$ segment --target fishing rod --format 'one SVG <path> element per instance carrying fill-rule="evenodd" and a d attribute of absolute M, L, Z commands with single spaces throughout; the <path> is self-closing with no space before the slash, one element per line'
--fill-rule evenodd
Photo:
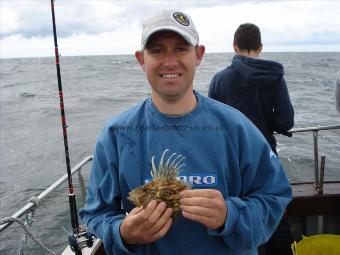
<path fill-rule="evenodd" d="M 75 195 L 72 181 L 72 177 L 68 145 L 66 120 L 64 104 L 61 76 L 59 58 L 59 54 L 57 38 L 55 17 L 54 4 L 54 0 L 51 0 L 51 11 L 52 15 L 53 31 L 55 51 L 55 56 L 57 73 L 58 85 L 60 104 L 60 109 L 64 143 L 66 163 L 68 182 L 69 204 L 70 209 L 71 223 L 73 231 L 73 235 L 69 236 L 69 241 L 71 249 L 75 252 L 76 255 L 82 255 L 81 249 L 87 246 L 90 247 L 93 245 L 93 240 L 91 234 L 84 231 L 80 231 Z"/>

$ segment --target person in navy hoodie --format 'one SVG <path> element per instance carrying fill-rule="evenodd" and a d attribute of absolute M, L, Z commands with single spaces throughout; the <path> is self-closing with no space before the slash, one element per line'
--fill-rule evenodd
<path fill-rule="evenodd" d="M 235 53 L 231 65 L 215 74 L 210 84 L 209 89 L 208 96 L 214 99 L 236 108 L 249 118 L 257 127 L 266 139 L 277 156 L 276 144 L 276 140 L 274 136 L 274 132 L 290 136 L 288 132 L 294 125 L 294 110 L 291 102 L 286 83 L 283 76 L 284 72 L 283 67 L 280 63 L 273 61 L 258 58 L 262 50 L 262 46 L 260 29 L 254 24 L 250 23 L 246 23 L 240 25 L 235 32 L 233 46 Z M 293 241 L 288 222 L 286 217 L 283 217 L 278 227 L 271 238 L 265 246 L 266 254 L 273 255 L 285 255 L 292 254 L 290 245 Z"/>
<path fill-rule="evenodd" d="M 157 13 L 148 18 L 143 24 L 141 50 L 136 51 L 135 56 L 145 74 L 151 89 L 151 96 L 133 107 L 109 120 L 99 134 L 95 148 L 85 207 L 80 210 L 80 217 L 86 223 L 89 230 L 102 240 L 107 254 L 166 255 L 207 255 L 258 255 L 257 246 L 268 239 L 278 224 L 287 205 L 292 200 L 292 191 L 287 177 L 277 157 L 260 132 L 245 116 L 235 109 L 200 94 L 192 88 L 196 69 L 200 64 L 206 48 L 199 44 L 199 36 L 191 18 L 180 10 L 166 10 Z M 184 159 L 178 179 L 190 181 L 192 188 L 180 192 L 180 203 L 181 213 L 176 220 L 172 219 L 173 210 L 163 201 L 151 200 L 147 205 L 138 207 L 127 199 L 130 191 L 148 182 L 153 176 L 150 170 L 163 165 L 163 155 L 165 167 L 169 165 L 178 165 L 177 158 Z"/>
<path fill-rule="evenodd" d="M 294 110 L 289 95 L 286 83 L 283 76 L 284 75 L 283 66 L 279 63 L 274 61 L 259 59 L 259 56 L 262 50 L 261 35 L 259 28 L 255 25 L 250 23 L 246 23 L 239 26 L 234 35 L 234 41 L 233 45 L 235 53 L 231 65 L 216 74 L 211 81 L 208 93 L 209 97 L 229 105 L 237 109 L 247 116 L 259 129 L 265 137 L 271 146 L 273 151 L 277 154 L 276 147 L 276 140 L 273 134 L 275 132 L 286 135 L 288 130 L 292 128 L 294 124 Z"/>

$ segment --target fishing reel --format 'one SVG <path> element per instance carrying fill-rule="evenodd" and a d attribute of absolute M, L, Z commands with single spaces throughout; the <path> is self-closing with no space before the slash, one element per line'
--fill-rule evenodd
<path fill-rule="evenodd" d="M 77 234 L 70 234 L 68 237 L 69 244 L 72 251 L 74 252 L 81 251 L 81 249 L 86 248 L 84 247 L 89 247 L 89 248 L 93 246 L 94 239 L 94 235 L 93 234 L 86 231 L 82 231 Z"/>

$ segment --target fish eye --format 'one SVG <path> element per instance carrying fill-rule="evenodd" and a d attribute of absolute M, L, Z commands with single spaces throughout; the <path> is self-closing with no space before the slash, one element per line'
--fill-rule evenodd
<path fill-rule="evenodd" d="M 165 190 L 161 192 L 162 197 L 169 197 L 170 196 L 170 192 L 167 190 Z"/>
<path fill-rule="evenodd" d="M 171 197 L 174 193 L 173 191 L 169 190 L 161 190 L 159 193 L 160 197 L 164 199 L 167 199 Z"/>

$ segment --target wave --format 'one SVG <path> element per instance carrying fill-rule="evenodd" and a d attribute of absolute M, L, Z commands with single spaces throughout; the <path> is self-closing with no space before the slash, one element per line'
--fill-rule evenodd
<path fill-rule="evenodd" d="M 35 97 L 36 95 L 32 93 L 26 92 L 24 92 L 20 94 L 21 97 L 32 98 L 30 97 Z"/>
<path fill-rule="evenodd" d="M 14 83 L 8 83 L 10 84 L 6 84 L 2 87 L 5 88 L 7 88 L 12 87 L 18 85 Z"/>

